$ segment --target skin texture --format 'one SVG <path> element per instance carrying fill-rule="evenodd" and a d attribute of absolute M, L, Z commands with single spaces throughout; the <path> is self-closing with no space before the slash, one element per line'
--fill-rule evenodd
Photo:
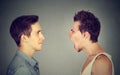
<path fill-rule="evenodd" d="M 100 57 L 99 55 L 93 65 L 92 71 L 92 75 L 112 75 L 112 68 L 111 61 L 104 55 L 100 55 Z"/>

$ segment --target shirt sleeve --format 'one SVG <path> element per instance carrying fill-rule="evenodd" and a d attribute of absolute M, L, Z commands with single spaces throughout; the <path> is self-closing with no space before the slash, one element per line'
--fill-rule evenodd
<path fill-rule="evenodd" d="M 24 67 L 20 67 L 19 70 L 18 68 L 14 74 L 15 75 L 32 75 L 28 68 Z"/>

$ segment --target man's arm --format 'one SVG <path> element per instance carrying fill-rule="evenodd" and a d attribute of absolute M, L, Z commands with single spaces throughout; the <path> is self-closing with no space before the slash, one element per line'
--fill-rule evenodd
<path fill-rule="evenodd" d="M 110 60 L 109 61 L 108 57 L 102 54 L 103 55 L 98 56 L 95 61 L 92 68 L 92 75 L 112 75 L 112 64 Z"/>

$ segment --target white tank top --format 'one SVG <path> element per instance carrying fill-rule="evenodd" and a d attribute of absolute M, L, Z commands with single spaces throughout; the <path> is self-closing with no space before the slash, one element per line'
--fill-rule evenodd
<path fill-rule="evenodd" d="M 114 75 L 114 69 L 112 60 L 110 55 L 104 52 L 100 53 L 99 52 L 87 66 L 86 66 L 81 75 L 91 75 L 92 69 L 93 64 L 95 60 L 99 55 L 103 54 L 108 57 L 112 64 L 112 75 Z"/>

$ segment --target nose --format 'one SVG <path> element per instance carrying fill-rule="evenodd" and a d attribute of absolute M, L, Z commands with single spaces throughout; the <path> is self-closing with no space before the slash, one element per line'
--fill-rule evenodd
<path fill-rule="evenodd" d="M 44 35 L 43 38 L 44 39 L 45 39 Z"/>
<path fill-rule="evenodd" d="M 44 36 L 41 32 L 40 38 L 43 40 L 46 38 Z"/>
<path fill-rule="evenodd" d="M 43 41 L 45 39 L 44 35 L 42 34 Z"/>

